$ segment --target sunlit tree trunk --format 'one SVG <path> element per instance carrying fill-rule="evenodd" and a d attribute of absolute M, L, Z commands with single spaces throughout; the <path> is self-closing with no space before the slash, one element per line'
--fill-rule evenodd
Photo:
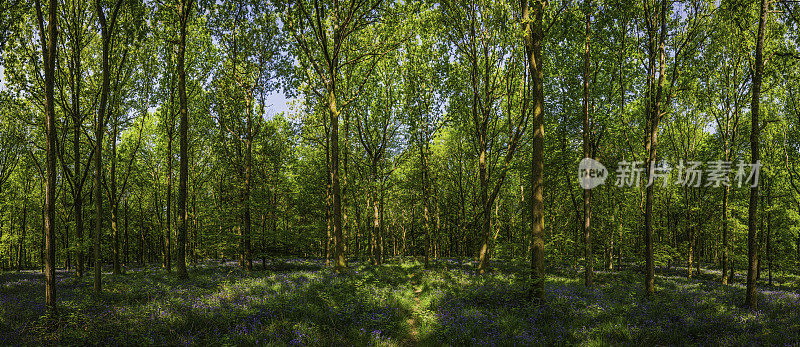
<path fill-rule="evenodd" d="M 584 59 L 583 90 L 584 94 L 583 107 L 583 157 L 588 159 L 591 155 L 591 146 L 589 104 L 589 82 L 591 51 L 590 53 L 591 33 L 591 8 L 592 4 L 591 0 L 585 0 L 584 4 L 585 8 L 585 30 Z M 593 286 L 593 261 L 591 231 L 591 190 L 587 189 L 583 189 L 583 230 L 585 253 L 585 273 L 584 278 L 585 286 L 589 287 Z"/>
<path fill-rule="evenodd" d="M 110 189 L 111 225 L 113 237 L 112 254 L 113 274 L 118 276 L 121 272 L 120 267 L 119 249 L 118 206 L 117 185 L 116 172 L 118 156 L 117 158 L 118 121 L 114 121 L 111 140 L 111 166 L 108 179 L 109 181 Z"/>
<path fill-rule="evenodd" d="M 18 242 L 17 261 L 17 272 L 21 271 L 23 267 L 23 261 L 25 258 L 25 244 L 27 229 L 27 222 L 28 190 L 29 182 L 26 178 L 24 186 L 25 186 L 23 198 L 22 217 L 20 233 Z"/>
<path fill-rule="evenodd" d="M 56 169 L 56 153 L 58 142 L 57 138 L 54 90 L 55 84 L 55 65 L 57 53 L 57 1 L 49 1 L 47 25 L 47 34 L 45 34 L 44 20 L 42 11 L 41 0 L 36 0 L 36 6 L 44 67 L 45 83 L 45 119 L 46 141 L 46 179 L 44 225 L 45 237 L 45 304 L 50 314 L 56 314 L 55 241 L 55 199 L 57 174 Z"/>
<path fill-rule="evenodd" d="M 645 4 L 645 10 L 648 41 L 648 68 L 646 101 L 647 105 L 646 109 L 647 117 L 645 147 L 647 158 L 645 162 L 646 177 L 649 181 L 652 174 L 650 167 L 656 159 L 658 127 L 661 117 L 661 102 L 664 83 L 665 53 L 664 43 L 666 38 L 666 0 L 662 0 L 660 8 L 650 8 L 649 0 Z M 652 212 L 655 182 L 646 186 L 644 235 L 645 251 L 645 292 L 649 295 L 654 293 L 654 273 Z M 656 70 L 658 66 L 658 76 L 656 80 Z"/>
<path fill-rule="evenodd" d="M 528 296 L 539 300 L 543 299 L 545 274 L 544 263 L 544 217 L 543 186 L 544 148 L 544 129 L 543 114 L 544 100 L 543 87 L 542 42 L 544 38 L 544 33 L 542 25 L 546 2 L 536 0 L 532 9 L 528 7 L 528 0 L 522 0 L 522 10 L 525 54 L 531 80 L 531 86 L 533 93 L 531 116 L 533 135 L 532 141 L 531 182 L 531 271 L 530 284 Z"/>
<path fill-rule="evenodd" d="M 140 266 L 144 266 L 144 250 L 145 242 L 144 217 L 144 213 L 142 201 L 142 194 L 138 195 L 139 219 L 139 236 L 137 254 L 137 259 Z"/>
<path fill-rule="evenodd" d="M 342 228 L 342 221 L 341 198 L 339 163 L 339 115 L 340 113 L 337 107 L 337 101 L 335 92 L 336 87 L 333 85 L 328 88 L 329 92 L 328 97 L 328 105 L 331 124 L 330 146 L 331 150 L 331 168 L 332 196 L 334 249 L 335 262 L 334 266 L 337 271 L 340 271 L 347 267 L 345 260 L 344 242 Z M 338 72 L 333 72 L 332 76 L 338 75 Z"/>
<path fill-rule="evenodd" d="M 769 5 L 768 0 L 761 0 L 755 58 L 755 67 L 752 79 L 751 126 L 750 140 L 751 154 L 751 163 L 755 164 L 760 162 L 759 143 L 760 125 L 759 121 L 760 111 L 760 98 L 762 83 L 762 78 L 764 65 L 763 58 L 763 48 L 765 39 L 766 23 L 765 23 Z M 757 250 L 757 223 L 756 225 L 758 203 L 759 187 L 757 186 L 751 186 L 748 210 L 748 264 L 747 285 L 745 302 L 745 306 L 754 310 L 757 308 L 756 275 L 756 270 L 758 261 Z"/>
<path fill-rule="evenodd" d="M 245 176 L 244 197 L 245 203 L 243 220 L 244 218 L 243 247 L 243 255 L 245 267 L 248 271 L 252 271 L 251 236 L 252 229 L 251 212 L 251 191 L 252 169 L 252 144 L 253 140 L 252 113 L 252 99 L 248 97 L 247 102 L 247 130 L 245 144 L 246 148 L 245 155 Z"/>
<path fill-rule="evenodd" d="M 766 252 L 768 264 L 768 277 L 769 285 L 772 286 L 773 282 L 773 266 L 772 241 L 771 219 L 772 193 L 772 183 L 771 181 L 767 188 L 767 204 L 770 209 L 767 213 L 766 218 L 767 231 L 766 242 Z"/>
<path fill-rule="evenodd" d="M 180 0 L 177 2 L 179 25 L 179 37 L 177 59 L 178 88 L 180 108 L 180 126 L 179 130 L 180 146 L 179 179 L 178 216 L 179 220 L 177 240 L 177 274 L 178 278 L 184 278 L 188 277 L 186 266 L 187 215 L 188 153 L 188 134 L 189 122 L 186 86 L 185 55 L 188 19 L 190 15 L 193 2 L 192 0 Z"/>
<path fill-rule="evenodd" d="M 95 121 L 95 142 L 94 157 L 95 161 L 94 186 L 95 221 L 94 240 L 94 259 L 95 267 L 94 272 L 93 287 L 95 295 L 99 295 L 101 291 L 101 272 L 102 264 L 101 249 L 102 221 L 104 217 L 102 198 L 102 150 L 107 114 L 108 95 L 110 90 L 111 69 L 109 65 L 109 57 L 111 53 L 111 45 L 118 12 L 122 3 L 121 0 L 115 1 L 113 10 L 107 22 L 101 2 L 97 0 L 95 4 L 100 25 L 102 45 L 102 83 L 100 101 Z"/>

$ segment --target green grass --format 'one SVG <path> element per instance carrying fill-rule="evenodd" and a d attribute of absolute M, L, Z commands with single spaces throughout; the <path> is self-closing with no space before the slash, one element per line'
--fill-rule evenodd
<path fill-rule="evenodd" d="M 656 296 L 643 296 L 640 274 L 631 272 L 597 272 L 597 288 L 585 288 L 574 269 L 550 269 L 543 304 L 534 306 L 526 300 L 525 264 L 497 263 L 492 273 L 477 275 L 473 262 L 439 261 L 426 271 L 417 261 L 399 261 L 377 267 L 354 262 L 346 273 L 336 274 L 321 261 L 290 259 L 276 261 L 265 270 L 247 273 L 239 268 L 212 263 L 190 269 L 190 279 L 182 282 L 159 268 L 134 269 L 122 276 L 104 275 L 103 293 L 95 298 L 90 278 L 75 278 L 74 274 L 58 273 L 59 314 L 53 325 L 44 315 L 42 275 L 31 272 L 0 274 L 0 344 L 33 344 L 172 345 L 195 344 L 224 345 L 256 344 L 279 345 L 361 345 L 368 346 L 427 345 L 705 345 L 800 344 L 800 298 L 795 287 L 762 289 L 759 311 L 742 309 L 743 285 L 722 286 L 711 276 L 689 279 L 670 271 L 656 277 Z"/>

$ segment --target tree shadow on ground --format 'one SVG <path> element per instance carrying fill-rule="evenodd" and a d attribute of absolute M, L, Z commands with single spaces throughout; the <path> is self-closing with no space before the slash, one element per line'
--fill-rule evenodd
<path fill-rule="evenodd" d="M 641 274 L 632 272 L 597 272 L 598 287 L 585 288 L 574 270 L 553 271 L 546 284 L 544 304 L 534 305 L 527 301 L 525 265 L 495 262 L 492 272 L 478 276 L 473 263 L 458 261 L 436 261 L 426 271 L 419 262 L 401 262 L 374 266 L 355 262 L 342 274 L 317 265 L 323 262 L 287 259 L 283 261 L 294 270 L 247 272 L 237 267 L 210 265 L 190 268 L 190 279 L 182 281 L 158 268 L 141 268 L 122 276 L 104 275 L 104 292 L 97 298 L 92 293 L 91 277 L 76 278 L 70 273 L 58 272 L 59 323 L 56 330 L 43 330 L 43 275 L 31 272 L 0 274 L 0 344 L 82 344 L 169 345 L 184 344 L 233 345 L 247 344 L 304 345 L 468 345 L 483 344 L 552 345 L 575 344 L 720 344 L 733 345 L 797 343 L 800 332 L 800 297 L 792 291 L 763 291 L 760 310 L 753 313 L 740 307 L 744 287 L 676 276 L 656 276 L 657 295 L 648 298 L 640 292 Z"/>

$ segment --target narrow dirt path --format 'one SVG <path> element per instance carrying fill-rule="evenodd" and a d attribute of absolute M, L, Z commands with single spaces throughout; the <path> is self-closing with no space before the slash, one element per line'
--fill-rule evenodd
<path fill-rule="evenodd" d="M 414 298 L 415 304 L 412 308 L 412 313 L 416 313 L 420 308 L 420 294 L 422 290 L 416 273 L 412 273 L 410 276 L 413 292 L 414 290 Z M 412 345 L 417 345 L 419 341 L 419 333 L 417 327 L 417 323 L 416 318 L 412 316 L 406 320 L 410 327 L 410 336 L 411 340 L 408 342 Z"/>

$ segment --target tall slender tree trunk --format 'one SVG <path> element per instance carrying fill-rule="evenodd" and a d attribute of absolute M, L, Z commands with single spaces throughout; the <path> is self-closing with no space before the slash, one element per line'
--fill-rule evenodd
<path fill-rule="evenodd" d="M 335 254 L 335 261 L 334 268 L 338 271 L 344 270 L 347 266 L 345 259 L 344 239 L 342 229 L 341 191 L 340 186 L 339 159 L 339 111 L 337 108 L 336 89 L 335 84 L 329 87 L 328 103 L 331 125 L 330 143 L 331 153 L 331 170 L 332 194 L 333 202 L 332 207 L 333 211 L 333 230 Z"/>
<path fill-rule="evenodd" d="M 326 231 L 325 252 L 326 266 L 331 264 L 330 263 L 332 232 L 332 179 L 331 157 L 330 150 L 330 134 L 326 132 L 326 172 L 328 173 L 326 176 L 326 201 L 325 199 L 326 207 L 325 211 L 326 225 Z"/>
<path fill-rule="evenodd" d="M 46 148 L 47 157 L 46 164 L 46 179 L 44 225 L 45 237 L 45 304 L 49 313 L 56 314 L 55 242 L 55 198 L 57 174 L 56 169 L 56 163 L 57 137 L 54 93 L 55 79 L 55 65 L 57 53 L 57 1 L 49 1 L 47 24 L 47 34 L 45 34 L 44 21 L 40 0 L 36 0 L 36 4 L 44 67 L 45 83 L 45 114 Z"/>
<path fill-rule="evenodd" d="M 159 196 L 159 186 L 160 174 L 156 171 L 153 177 L 156 181 L 153 186 L 153 192 L 154 196 L 153 201 L 153 206 L 156 217 L 158 224 L 158 239 L 159 240 L 155 241 L 160 243 L 159 248 L 162 254 L 162 260 L 161 258 L 162 267 L 166 268 L 167 262 L 167 257 L 164 236 L 164 229 L 161 206 L 159 204 L 160 199 Z M 154 253 L 151 249 L 150 254 Z"/>
<path fill-rule="evenodd" d="M 591 155 L 590 117 L 589 110 L 589 84 L 590 64 L 591 54 L 590 50 L 591 38 L 591 8 L 592 4 L 591 0 L 585 0 L 584 4 L 585 8 L 585 33 L 584 56 L 584 64 L 583 87 L 584 91 L 583 118 L 583 157 L 588 159 Z M 589 287 L 593 286 L 593 261 L 591 231 L 591 190 L 587 189 L 583 189 L 583 230 L 585 253 L 585 286 Z"/>
<path fill-rule="evenodd" d="M 729 188 L 730 187 L 726 186 L 723 191 L 722 214 L 722 257 L 722 284 L 727 286 L 728 282 L 728 274 L 729 258 L 728 237 L 729 232 L 728 221 L 729 218 L 728 213 L 728 204 Z M 726 162 L 728 159 L 726 154 L 726 156 Z"/>
<path fill-rule="evenodd" d="M 763 48 L 765 39 L 766 23 L 766 18 L 769 4 L 767 0 L 761 0 L 757 40 L 756 44 L 755 61 L 755 67 L 752 79 L 751 124 L 750 142 L 751 150 L 751 163 L 755 165 L 760 164 L 759 141 L 760 125 L 759 121 L 760 103 L 760 98 L 762 83 L 762 78 L 764 65 L 763 60 Z M 757 223 L 756 225 L 759 189 L 756 184 L 750 188 L 750 197 L 748 209 L 748 264 L 747 285 L 745 302 L 745 306 L 754 310 L 757 308 L 756 277 L 756 270 L 758 261 L 757 250 Z"/>
<path fill-rule="evenodd" d="M 423 134 L 420 134 L 420 141 L 425 143 L 419 143 L 420 151 L 420 158 L 422 166 L 423 204 L 424 223 L 425 231 L 425 250 L 424 267 L 427 268 L 429 267 L 430 250 L 431 246 L 430 237 L 429 197 L 430 193 L 429 186 L 427 155 L 427 139 L 422 139 Z"/>
<path fill-rule="evenodd" d="M 656 21 L 650 21 L 651 11 L 646 8 L 648 37 L 649 41 L 648 48 L 649 57 L 648 62 L 647 118 L 647 126 L 645 148 L 648 154 L 645 164 L 648 180 L 652 177 L 651 164 L 655 162 L 656 158 L 658 127 L 661 116 L 661 96 L 664 84 L 664 78 L 665 58 L 664 45 L 666 33 L 666 0 L 662 0 L 660 12 Z M 654 294 L 654 273 L 652 212 L 655 182 L 646 186 L 644 235 L 645 251 L 645 290 L 647 295 Z M 656 83 L 656 59 L 659 67 L 658 79 Z M 656 29 L 656 24 L 660 24 L 660 30 Z M 659 10 L 655 8 L 654 12 Z"/>
<path fill-rule="evenodd" d="M 251 238 L 252 225 L 251 216 L 251 189 L 252 167 L 252 143 L 253 139 L 252 118 L 252 103 L 248 97 L 247 106 L 247 125 L 245 161 L 245 180 L 244 195 L 245 205 L 244 218 L 243 249 L 243 255 L 245 267 L 248 271 L 252 271 Z"/>
<path fill-rule="evenodd" d="M 373 226 L 371 236 L 371 256 L 373 264 L 380 264 L 380 256 L 378 244 L 378 237 L 380 230 L 380 215 L 378 199 L 379 199 L 378 186 L 378 165 L 377 160 L 374 159 L 372 165 L 372 181 L 371 183 L 372 189 Z"/>
<path fill-rule="evenodd" d="M 111 142 L 111 156 L 110 185 L 111 225 L 113 236 L 112 258 L 113 262 L 113 274 L 118 276 L 121 272 L 120 268 L 119 245 L 118 210 L 118 202 L 116 178 L 117 156 L 118 121 L 114 121 Z"/>
<path fill-rule="evenodd" d="M 144 212 L 142 204 L 142 194 L 138 195 L 139 219 L 139 236 L 137 253 L 138 257 L 138 264 L 143 267 L 144 264 L 144 251 L 145 243 L 144 216 Z"/>
<path fill-rule="evenodd" d="M 81 153 L 80 139 L 83 129 L 81 125 L 83 119 L 80 106 L 80 98 L 82 75 L 80 48 L 82 41 L 81 31 L 76 29 L 76 39 L 78 43 L 73 48 L 72 62 L 73 66 L 74 86 L 72 96 L 73 145 L 74 164 L 73 173 L 74 184 L 73 187 L 73 203 L 75 223 L 77 254 L 77 276 L 82 277 L 84 273 L 84 258 L 83 235 L 84 230 L 83 211 L 83 185 L 84 181 L 81 169 Z"/>
<path fill-rule="evenodd" d="M 765 210 L 764 203 L 765 197 L 762 193 L 759 196 L 759 205 L 758 220 L 759 224 L 758 231 L 757 243 L 759 259 L 762 251 L 763 251 L 764 239 L 764 220 Z M 761 280 L 762 263 L 761 261 L 756 261 L 756 281 Z"/>
<path fill-rule="evenodd" d="M 41 202 L 43 203 L 40 210 L 41 214 L 42 228 L 40 229 L 42 233 L 41 236 L 39 246 L 39 259 L 40 272 L 43 273 L 45 272 L 45 249 L 46 237 L 47 231 L 45 223 L 46 219 L 46 199 Z M 41 191 L 46 193 L 46 173 L 43 173 L 42 176 L 45 180 L 42 182 L 42 186 Z"/>
<path fill-rule="evenodd" d="M 481 150 L 479 157 L 479 173 L 480 187 L 481 219 L 480 238 L 481 236 L 481 247 L 479 253 L 479 271 L 482 275 L 488 268 L 489 264 L 490 221 L 491 215 L 490 209 L 488 193 L 489 188 L 487 163 L 488 159 L 488 155 L 486 149 L 485 131 L 481 131 L 479 142 Z"/>
<path fill-rule="evenodd" d="M 769 285 L 772 286 L 773 282 L 773 275 L 772 271 L 773 267 L 772 242 L 771 238 L 772 234 L 771 229 L 771 217 L 772 195 L 772 183 L 771 181 L 767 188 L 767 199 L 768 211 L 766 217 L 767 231 L 766 248 L 766 252 L 768 264 L 768 277 Z"/>
<path fill-rule="evenodd" d="M 129 212 L 128 199 L 127 196 L 124 200 L 124 244 L 123 248 L 124 262 L 124 266 L 129 266 L 129 236 L 128 232 Z"/>
<path fill-rule="evenodd" d="M 378 230 L 378 252 L 379 260 L 378 260 L 380 264 L 384 263 L 385 256 L 384 247 L 384 232 L 385 228 L 384 217 L 384 204 L 383 202 L 385 198 L 383 194 L 383 187 L 379 196 L 379 203 L 378 201 L 379 209 L 379 224 L 380 226 Z"/>
<path fill-rule="evenodd" d="M 20 235 L 18 243 L 17 260 L 17 272 L 21 271 L 23 267 L 23 261 L 25 258 L 25 242 L 27 230 L 27 214 L 28 192 L 28 180 L 25 183 L 25 189 L 23 198 L 22 219 L 21 224 Z"/>
<path fill-rule="evenodd" d="M 190 15 L 193 2 L 192 0 L 178 0 L 179 37 L 177 63 L 178 87 L 180 110 L 180 123 L 179 127 L 180 147 L 179 181 L 178 213 L 179 220 L 177 240 L 177 277 L 183 279 L 188 277 L 186 266 L 187 213 L 188 152 L 188 130 L 189 126 L 188 107 L 186 88 L 185 52 L 188 20 Z M 248 129 L 251 123 L 248 120 Z"/>
<path fill-rule="evenodd" d="M 95 127 L 95 148 L 94 153 L 95 165 L 94 182 L 95 225 L 94 236 L 94 261 L 95 265 L 94 274 L 93 287 L 95 295 L 99 295 L 101 291 L 101 270 L 102 265 L 101 250 L 102 222 L 104 216 L 102 198 L 102 154 L 103 138 L 105 131 L 105 127 L 108 98 L 110 86 L 111 69 L 109 65 L 109 58 L 111 47 L 111 42 L 117 14 L 122 2 L 121 0 L 117 1 L 108 22 L 106 20 L 106 15 L 99 0 L 95 3 L 100 24 L 102 45 L 102 83 L 99 108 L 96 114 Z"/>
<path fill-rule="evenodd" d="M 3 269 L 10 271 L 14 268 L 14 250 L 13 243 L 9 242 L 6 249 L 9 258 L 8 259 L 7 266 L 5 266 L 5 260 Z M 14 236 L 14 222 L 15 214 L 13 213 L 14 209 L 12 207 L 12 213 L 10 217 L 9 224 L 9 236 Z"/>
<path fill-rule="evenodd" d="M 693 221 L 693 217 L 690 206 L 690 199 L 691 195 L 689 190 L 689 186 L 684 188 L 686 201 L 685 214 L 686 231 L 688 238 L 687 265 L 687 277 L 691 278 L 693 273 L 692 272 L 693 259 L 694 251 L 696 246 L 695 227 Z"/>
<path fill-rule="evenodd" d="M 530 85 L 533 90 L 533 105 L 531 117 L 533 132 L 532 144 L 531 179 L 531 270 L 530 285 L 528 295 L 530 299 L 535 298 L 539 300 L 543 299 L 545 274 L 544 263 L 544 213 L 543 190 L 543 168 L 544 164 L 543 151 L 544 137 L 543 114 L 544 101 L 543 86 L 543 70 L 541 48 L 544 35 L 542 23 L 546 2 L 535 0 L 533 9 L 528 8 L 528 0 L 522 0 L 522 8 L 525 54 L 531 81 Z"/>
<path fill-rule="evenodd" d="M 196 183 L 193 185 L 191 197 L 193 226 L 192 231 L 192 246 L 193 244 L 191 255 L 193 265 L 197 265 L 198 260 L 197 258 L 198 254 L 198 250 L 200 246 L 198 235 L 198 230 L 201 226 L 200 223 L 200 219 L 198 218 L 198 214 L 196 198 L 197 194 L 197 185 Z"/>
<path fill-rule="evenodd" d="M 342 231 L 344 239 L 343 245 L 344 253 L 347 253 L 347 239 L 351 237 L 351 228 L 347 213 L 348 209 L 348 169 L 349 169 L 348 162 L 350 147 L 350 129 L 349 112 L 344 112 L 343 117 L 344 129 L 342 154 L 341 191 Z"/>

